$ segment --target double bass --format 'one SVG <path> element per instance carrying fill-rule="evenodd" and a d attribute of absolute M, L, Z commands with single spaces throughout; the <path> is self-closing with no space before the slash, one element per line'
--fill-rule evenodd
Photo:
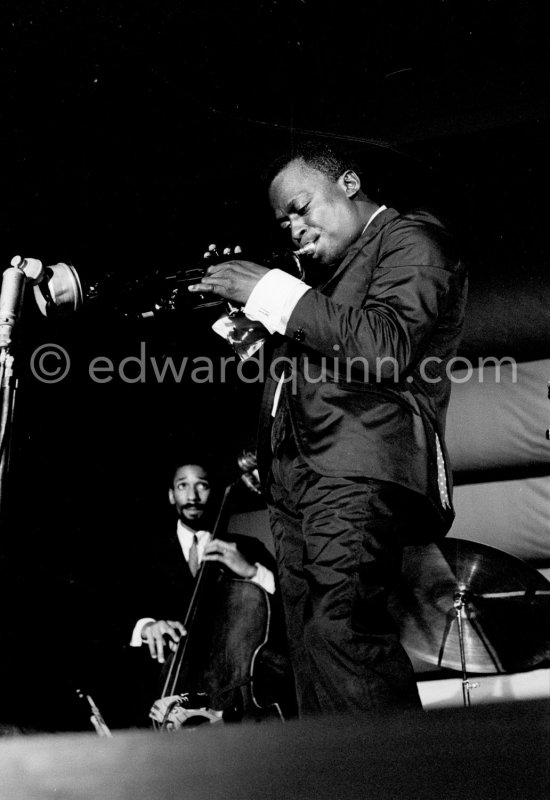
<path fill-rule="evenodd" d="M 260 586 L 231 574 L 219 562 L 203 561 L 197 574 L 194 589 L 183 622 L 186 632 L 165 664 L 162 672 L 160 693 L 149 714 L 156 730 L 171 730 L 211 723 L 272 718 L 282 720 L 293 714 L 294 702 L 290 685 L 288 660 L 280 648 L 272 647 L 273 633 L 273 598 Z M 251 489 L 259 493 L 259 487 L 254 477 L 255 456 L 245 452 L 238 460 L 242 475 L 225 489 L 212 534 L 214 539 L 225 539 L 234 491 L 244 482 Z"/>

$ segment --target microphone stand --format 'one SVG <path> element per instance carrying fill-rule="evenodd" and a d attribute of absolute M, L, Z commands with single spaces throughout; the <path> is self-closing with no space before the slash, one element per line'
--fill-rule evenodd
<path fill-rule="evenodd" d="M 9 467 L 12 429 L 17 381 L 14 371 L 14 357 L 11 351 L 13 340 L 13 333 L 20 318 L 26 282 L 38 283 L 44 274 L 42 263 L 36 259 L 26 259 L 16 256 L 11 260 L 11 266 L 4 271 L 0 293 L 0 520 L 2 519 L 5 503 L 5 491 Z"/>

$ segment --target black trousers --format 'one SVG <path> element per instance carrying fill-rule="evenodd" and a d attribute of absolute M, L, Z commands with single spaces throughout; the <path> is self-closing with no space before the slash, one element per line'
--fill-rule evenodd
<path fill-rule="evenodd" d="M 295 676 L 300 715 L 339 712 L 384 711 L 421 708 L 412 666 L 398 639 L 393 622 L 387 613 L 387 599 L 400 570 L 404 540 L 408 539 L 412 526 L 422 526 L 418 515 L 418 498 L 408 491 L 392 484 L 378 481 L 327 477 L 315 474 L 299 455 L 289 440 L 274 456 L 268 490 L 268 501 L 285 613 L 291 660 Z"/>

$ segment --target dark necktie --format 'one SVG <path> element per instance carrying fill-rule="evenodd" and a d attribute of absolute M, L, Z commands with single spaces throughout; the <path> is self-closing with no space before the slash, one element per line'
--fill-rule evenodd
<path fill-rule="evenodd" d="M 193 541 L 191 547 L 189 551 L 188 564 L 190 571 L 193 577 L 195 577 L 197 573 L 199 568 L 198 545 L 198 540 L 196 534 L 193 534 Z"/>

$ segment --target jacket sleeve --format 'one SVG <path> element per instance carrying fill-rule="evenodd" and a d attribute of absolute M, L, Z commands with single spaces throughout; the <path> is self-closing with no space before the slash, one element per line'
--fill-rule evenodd
<path fill-rule="evenodd" d="M 461 279 L 458 259 L 452 247 L 448 246 L 417 225 L 404 223 L 388 235 L 382 244 L 370 281 L 365 280 L 363 300 L 356 306 L 338 302 L 316 290 L 309 291 L 299 300 L 290 318 L 286 334 L 325 357 L 343 359 L 361 358 L 366 360 L 371 370 L 384 359 L 388 360 L 386 376 L 382 362 L 381 377 L 388 377 L 395 375 L 395 363 L 400 374 L 412 367 L 420 360 L 432 333 L 446 309 L 450 299 L 455 297 Z"/>

